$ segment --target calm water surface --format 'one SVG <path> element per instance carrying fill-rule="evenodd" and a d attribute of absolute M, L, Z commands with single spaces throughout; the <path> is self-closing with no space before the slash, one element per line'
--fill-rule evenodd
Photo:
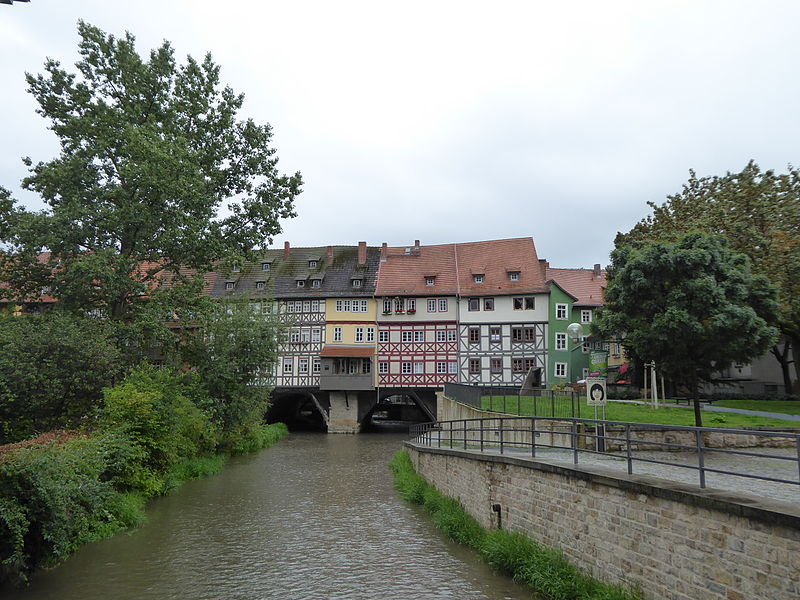
<path fill-rule="evenodd" d="M 208 599 L 328 598 L 335 599 L 531 599 L 529 592 L 488 568 L 473 552 L 446 541 L 419 508 L 404 503 L 393 489 L 387 463 L 405 435 L 383 434 L 340 435 L 294 434 L 276 446 L 257 454 L 231 460 L 222 474 L 186 484 L 173 494 L 150 504 L 147 523 L 131 534 L 119 534 L 110 540 L 88 545 L 56 569 L 38 573 L 27 590 L 0 592 L 7 600 L 78 599 L 82 600 Z"/>

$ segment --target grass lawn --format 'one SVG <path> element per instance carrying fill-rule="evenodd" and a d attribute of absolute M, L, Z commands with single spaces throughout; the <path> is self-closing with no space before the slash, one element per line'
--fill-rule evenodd
<path fill-rule="evenodd" d="M 755 400 L 737 399 L 735 400 L 720 400 L 713 403 L 714 406 L 718 406 L 741 409 L 757 411 L 775 412 L 796 415 L 800 415 L 800 401 L 794 400 Z"/>
<path fill-rule="evenodd" d="M 673 407 L 654 409 L 647 405 L 612 401 L 606 405 L 606 419 L 614 421 L 694 426 L 694 416 L 693 407 Z M 703 411 L 703 424 L 708 427 L 729 427 L 733 428 L 746 427 L 799 427 L 800 422 L 775 419 L 731 413 L 716 413 Z M 482 398 L 483 409 L 502 411 L 502 396 L 486 396 Z M 519 414 L 523 416 L 533 416 L 533 397 L 520 397 Z M 551 404 L 549 400 L 536 399 L 537 416 L 551 416 Z M 517 415 L 518 396 L 506 396 L 506 412 Z M 587 406 L 585 399 L 581 399 L 580 414 L 582 418 L 593 418 L 594 413 L 593 407 Z M 557 408 L 556 416 L 570 417 L 569 400 L 563 399 L 561 408 Z M 602 411 L 598 406 L 598 417 L 602 417 Z"/>

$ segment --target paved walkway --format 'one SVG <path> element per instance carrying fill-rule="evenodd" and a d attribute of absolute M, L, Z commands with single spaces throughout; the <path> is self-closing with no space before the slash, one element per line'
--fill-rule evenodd
<path fill-rule="evenodd" d="M 702 407 L 704 411 L 717 412 L 737 413 L 741 414 L 773 418 L 777 419 L 800 422 L 800 415 L 793 415 L 784 413 L 780 413 L 761 411 L 756 411 L 741 409 L 723 407 L 719 406 L 707 405 Z"/>

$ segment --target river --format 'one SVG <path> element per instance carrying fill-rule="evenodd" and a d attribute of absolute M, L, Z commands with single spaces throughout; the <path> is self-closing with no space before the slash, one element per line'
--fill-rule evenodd
<path fill-rule="evenodd" d="M 104 600 L 189 599 L 193 600 L 328 599 L 531 599 L 531 593 L 486 566 L 474 552 L 447 541 L 435 528 L 421 508 L 404 503 L 393 489 L 387 463 L 405 435 L 396 434 L 334 435 L 299 433 L 262 452 L 232 459 L 221 474 L 185 484 L 172 494 L 149 503 L 146 524 L 129 534 L 121 533 L 108 540 L 87 545 L 57 568 L 37 573 L 28 589 L 3 593 L 5 600 Z"/>

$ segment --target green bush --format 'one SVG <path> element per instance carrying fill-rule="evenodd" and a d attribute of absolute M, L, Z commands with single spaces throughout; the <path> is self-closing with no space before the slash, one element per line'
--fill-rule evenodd
<path fill-rule="evenodd" d="M 389 465 L 395 479 L 395 486 L 406 500 L 420 504 L 431 514 L 434 522 L 449 538 L 478 550 L 488 563 L 517 581 L 530 587 L 541 597 L 550 600 L 637 600 L 641 595 L 600 582 L 584 574 L 567 560 L 563 553 L 540 544 L 520 533 L 514 533 L 501 530 L 486 531 L 479 524 L 457 501 L 443 495 L 416 473 L 408 453 L 400 450 L 393 457 Z"/>

